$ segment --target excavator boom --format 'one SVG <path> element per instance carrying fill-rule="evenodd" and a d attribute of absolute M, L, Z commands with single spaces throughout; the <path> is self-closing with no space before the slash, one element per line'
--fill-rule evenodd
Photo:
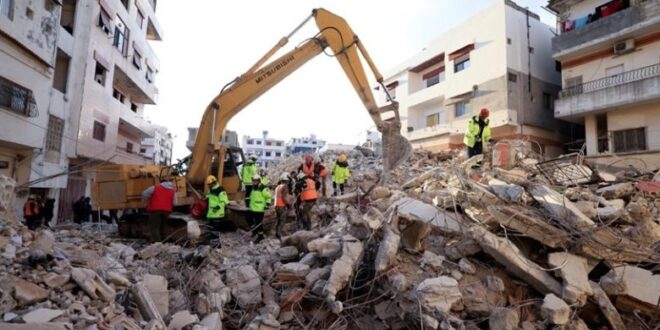
<path fill-rule="evenodd" d="M 234 81 L 232 85 L 222 91 L 208 106 L 202 117 L 187 174 L 187 180 L 194 185 L 201 185 L 211 170 L 213 158 L 220 146 L 219 142 L 230 119 L 253 101 L 310 60 L 323 52 L 326 47 L 331 49 L 366 108 L 377 128 L 383 135 L 383 150 L 384 168 L 386 172 L 408 156 L 411 149 L 410 145 L 400 132 L 401 127 L 397 103 L 388 98 L 391 103 L 383 107 L 378 107 L 371 90 L 367 76 L 362 64 L 360 56 L 367 62 L 377 82 L 382 84 L 382 77 L 376 68 L 361 42 L 343 18 L 339 17 L 324 9 L 315 9 L 312 14 L 320 31 L 318 35 L 276 59 L 264 65 L 273 55 L 287 43 L 289 37 L 299 29 L 309 18 L 295 29 L 289 36 L 283 38 L 253 66 L 245 73 Z M 385 120 L 381 115 L 388 112 L 394 113 Z"/>

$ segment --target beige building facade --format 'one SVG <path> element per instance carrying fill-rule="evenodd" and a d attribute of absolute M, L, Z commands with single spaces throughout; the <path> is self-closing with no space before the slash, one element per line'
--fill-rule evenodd
<path fill-rule="evenodd" d="M 478 114 L 482 108 L 490 109 L 490 122 L 495 140 L 517 138 L 532 139 L 547 155 L 556 155 L 563 151 L 565 125 L 553 118 L 553 102 L 560 85 L 560 74 L 553 59 L 550 44 L 553 35 L 551 27 L 541 22 L 536 14 L 528 11 L 511 1 L 499 1 L 435 39 L 420 53 L 398 66 L 386 74 L 385 83 L 389 93 L 399 102 L 403 133 L 415 148 L 437 151 L 463 147 L 463 134 L 470 118 Z"/>
<path fill-rule="evenodd" d="M 660 166 L 660 2 L 648 0 L 617 0 L 613 1 L 593 0 L 580 1 L 574 0 L 549 1 L 549 7 L 557 12 L 561 34 L 553 39 L 554 58 L 561 62 L 563 88 L 556 103 L 555 114 L 556 118 L 583 124 L 585 131 L 586 153 L 593 162 L 606 166 L 624 157 L 640 159 L 636 165 L 656 167 Z"/>

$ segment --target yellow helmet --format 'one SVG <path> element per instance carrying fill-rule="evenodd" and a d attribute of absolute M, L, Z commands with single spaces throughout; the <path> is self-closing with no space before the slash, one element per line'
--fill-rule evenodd
<path fill-rule="evenodd" d="M 346 162 L 347 160 L 347 156 L 345 154 L 341 154 L 339 157 L 339 161 L 342 162 Z"/>
<path fill-rule="evenodd" d="M 206 184 L 209 185 L 214 183 L 217 182 L 217 178 L 215 176 L 211 175 L 207 176 L 206 180 Z"/>

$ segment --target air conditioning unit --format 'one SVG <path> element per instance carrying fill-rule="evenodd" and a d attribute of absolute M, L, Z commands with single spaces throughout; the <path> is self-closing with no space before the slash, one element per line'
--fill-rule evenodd
<path fill-rule="evenodd" d="M 619 55 L 620 55 L 633 51 L 635 48 L 635 44 L 634 39 L 629 39 L 624 41 L 620 42 L 614 44 L 613 48 L 614 54 Z"/>

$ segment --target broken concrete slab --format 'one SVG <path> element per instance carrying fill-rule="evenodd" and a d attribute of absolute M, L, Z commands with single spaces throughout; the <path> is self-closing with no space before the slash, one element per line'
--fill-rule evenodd
<path fill-rule="evenodd" d="M 398 251 L 401 239 L 398 228 L 398 217 L 396 214 L 396 207 L 392 214 L 390 222 L 385 226 L 384 230 L 385 234 L 379 246 L 375 260 L 375 271 L 380 272 L 384 271 L 389 267 L 390 263 L 394 260 Z"/>
<path fill-rule="evenodd" d="M 299 254 L 298 249 L 294 246 L 286 246 L 278 249 L 278 254 L 282 262 L 289 262 L 297 260 Z"/>
<path fill-rule="evenodd" d="M 11 278 L 11 287 L 13 287 L 13 293 L 14 297 L 18 303 L 22 306 L 29 305 L 45 300 L 49 297 L 50 291 L 40 287 L 37 285 L 24 280 L 19 278 Z"/>
<path fill-rule="evenodd" d="M 461 271 L 462 272 L 468 274 L 475 274 L 476 272 L 476 268 L 468 259 L 464 258 L 461 258 L 459 262 L 459 267 Z"/>
<path fill-rule="evenodd" d="M 481 226 L 472 226 L 468 231 L 468 235 L 478 243 L 482 248 L 486 252 L 503 265 L 511 272 L 525 281 L 540 292 L 545 293 L 554 293 L 558 295 L 562 295 L 562 285 L 546 272 L 538 265 L 524 256 L 522 253 L 512 242 L 505 238 L 501 238 L 490 232 L 485 228 Z"/>
<path fill-rule="evenodd" d="M 541 206 L 556 218 L 561 221 L 566 221 L 577 229 L 594 228 L 596 225 L 590 218 L 585 215 L 569 200 L 558 192 L 544 185 L 530 185 L 528 190 L 534 199 L 541 204 Z"/>
<path fill-rule="evenodd" d="M 195 314 L 191 314 L 189 311 L 185 310 L 184 311 L 180 311 L 174 314 L 167 328 L 169 330 L 181 330 L 188 325 L 193 324 L 199 322 L 199 318 Z"/>
<path fill-rule="evenodd" d="M 326 280 L 329 278 L 331 271 L 331 267 L 327 266 L 325 267 L 312 269 L 305 277 L 305 283 L 308 288 L 310 288 L 319 280 L 324 279 L 322 280 Z"/>
<path fill-rule="evenodd" d="M 143 282 L 139 282 L 131 287 L 130 291 L 134 298 L 133 299 L 135 300 L 141 315 L 147 321 L 154 321 L 158 324 L 164 326 L 164 322 L 162 316 L 159 311 L 149 292 Z"/>
<path fill-rule="evenodd" d="M 166 278 L 162 276 L 158 275 L 146 274 L 143 278 L 143 282 L 155 304 L 158 310 L 161 315 L 165 315 L 169 314 L 169 298 L 168 283 Z"/>
<path fill-rule="evenodd" d="M 419 301 L 423 310 L 432 313 L 447 314 L 451 309 L 460 310 L 463 308 L 462 299 L 462 295 L 459 289 L 457 281 L 451 277 L 443 276 L 426 279 L 417 285 L 415 289 L 415 296 Z"/>
<path fill-rule="evenodd" d="M 394 204 L 398 209 L 398 216 L 412 220 L 416 220 L 431 225 L 435 229 L 445 233 L 460 233 L 462 219 L 458 214 L 442 211 L 430 204 L 425 203 L 418 200 L 406 197 L 398 201 Z"/>
<path fill-rule="evenodd" d="M 274 316 L 270 314 L 263 314 L 256 317 L 250 323 L 246 329 L 251 330 L 280 330 L 280 324 Z"/>
<path fill-rule="evenodd" d="M 246 265 L 227 270 L 227 283 L 231 288 L 232 294 L 237 300 L 240 306 L 243 308 L 260 303 L 262 299 L 261 284 L 261 279 L 255 269 L 249 265 Z"/>
<path fill-rule="evenodd" d="M 423 255 L 420 261 L 421 262 L 420 266 L 422 267 L 429 266 L 433 269 L 437 271 L 439 271 L 443 269 L 443 264 L 445 260 L 445 258 L 430 251 L 426 250 Z"/>
<path fill-rule="evenodd" d="M 25 323 L 46 323 L 64 314 L 64 311 L 60 310 L 44 308 L 39 308 L 23 315 L 22 318 Z"/>
<path fill-rule="evenodd" d="M 564 325 L 568 323 L 570 319 L 571 311 L 570 307 L 562 300 L 555 295 L 551 293 L 546 295 L 543 301 L 541 308 L 541 313 L 544 318 L 553 324 L 560 325 Z"/>
<path fill-rule="evenodd" d="M 516 309 L 514 308 L 495 307 L 489 317 L 489 329 L 508 330 L 514 330 L 519 329 L 520 316 Z"/>
<path fill-rule="evenodd" d="M 473 255 L 482 251 L 481 247 L 475 240 L 468 238 L 463 238 L 455 242 L 450 243 L 446 246 L 444 251 L 447 257 L 451 260 L 458 260 L 464 257 Z"/>
<path fill-rule="evenodd" d="M 605 187 L 596 190 L 596 194 L 600 195 L 607 199 L 617 199 L 628 196 L 635 192 L 635 188 L 632 182 L 625 182 L 621 183 L 615 184 Z"/>
<path fill-rule="evenodd" d="M 597 283 L 590 281 L 590 285 L 592 289 L 593 296 L 599 306 L 601 311 L 607 320 L 610 327 L 614 330 L 625 330 L 626 327 L 619 313 L 614 306 L 605 292 Z"/>
<path fill-rule="evenodd" d="M 220 315 L 221 314 L 217 312 L 209 314 L 200 321 L 200 325 L 205 326 L 207 330 L 221 330 L 223 329 L 222 324 L 222 320 Z"/>
<path fill-rule="evenodd" d="M 276 272 L 276 278 L 281 282 L 300 282 L 304 281 L 305 277 L 310 271 L 310 267 L 305 264 L 294 262 L 284 264 L 279 267 Z"/>
<path fill-rule="evenodd" d="M 571 304 L 576 303 L 580 306 L 585 306 L 588 297 L 592 295 L 592 290 L 588 278 L 588 266 L 586 258 L 563 252 L 557 252 L 548 254 L 548 263 L 553 267 L 557 268 L 563 280 L 563 286 L 562 297 Z"/>
<path fill-rule="evenodd" d="M 523 203 L 524 199 L 525 191 L 523 187 L 514 184 L 510 184 L 500 180 L 496 179 L 491 179 L 487 182 L 490 188 L 498 197 L 507 202 L 514 203 Z"/>
<path fill-rule="evenodd" d="M 441 176 L 443 172 L 444 172 L 442 168 L 434 168 L 430 170 L 429 170 L 418 176 L 406 182 L 402 185 L 401 189 L 406 190 L 404 189 L 409 189 L 417 187 L 421 185 L 427 180 L 433 177 L 437 176 Z"/>
<path fill-rule="evenodd" d="M 371 191 L 370 195 L 371 199 L 375 201 L 381 199 L 387 198 L 389 197 L 391 193 L 389 188 L 382 186 L 377 186 Z"/>
<path fill-rule="evenodd" d="M 658 309 L 657 305 L 660 300 L 660 274 L 654 275 L 652 272 L 642 268 L 628 265 L 616 267 L 600 279 L 600 285 L 607 294 L 611 296 L 616 296 L 616 306 L 620 309 L 626 311 L 630 311 L 638 309 L 644 312 L 657 315 Z"/>
<path fill-rule="evenodd" d="M 50 272 L 44 276 L 43 281 L 48 287 L 52 288 L 56 288 L 61 287 L 67 283 L 68 283 L 71 277 L 70 274 L 58 274 Z"/>
<path fill-rule="evenodd" d="M 312 252 L 316 252 L 320 257 L 327 258 L 335 258 L 339 256 L 342 250 L 342 244 L 340 239 L 336 237 L 323 237 L 310 241 L 307 245 L 306 250 Z"/>
<path fill-rule="evenodd" d="M 500 224 L 531 238 L 547 246 L 554 248 L 560 247 L 568 242 L 569 236 L 566 232 L 546 222 L 541 215 L 535 213 L 520 206 L 493 205 L 486 208 L 494 220 Z"/>
<path fill-rule="evenodd" d="M 334 313 L 340 313 L 343 309 L 341 302 L 336 301 L 336 294 L 345 287 L 353 273 L 354 273 L 363 255 L 363 243 L 358 240 L 354 237 L 350 235 L 344 235 L 342 238 L 342 254 L 340 258 L 334 261 L 332 265 L 331 274 L 323 290 L 323 292 L 331 306 Z"/>
<path fill-rule="evenodd" d="M 114 301 L 115 295 L 114 289 L 107 284 L 103 280 L 97 273 L 91 270 L 83 268 L 77 268 L 73 267 L 71 272 L 71 276 L 74 282 L 76 282 L 91 298 L 96 299 L 100 298 L 108 302 Z"/>
<path fill-rule="evenodd" d="M 400 242 L 403 247 L 407 250 L 414 253 L 423 251 L 426 247 L 426 241 L 427 237 L 431 234 L 432 230 L 432 226 L 428 224 L 421 221 L 414 221 L 408 224 L 405 228 L 401 230 L 400 238 Z"/>

